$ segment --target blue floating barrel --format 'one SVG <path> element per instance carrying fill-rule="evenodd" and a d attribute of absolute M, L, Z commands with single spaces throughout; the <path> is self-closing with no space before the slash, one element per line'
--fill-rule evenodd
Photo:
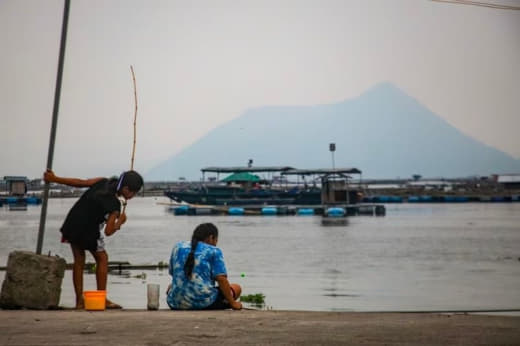
<path fill-rule="evenodd" d="M 244 213 L 244 208 L 238 207 L 232 207 L 228 209 L 229 216 L 230 215 L 243 215 Z"/>
<path fill-rule="evenodd" d="M 342 217 L 345 215 L 345 211 L 343 208 L 335 207 L 331 207 L 326 210 L 326 215 L 330 217 Z"/>
<path fill-rule="evenodd" d="M 29 204 L 33 205 L 37 205 L 41 203 L 41 199 L 37 197 L 31 196 L 30 197 L 26 197 L 25 201 Z"/>
<path fill-rule="evenodd" d="M 427 195 L 424 195 L 420 196 L 420 202 L 428 203 L 433 201 L 433 200 L 432 196 Z"/>
<path fill-rule="evenodd" d="M 378 202 L 382 203 L 386 203 L 390 202 L 390 196 L 380 195 L 382 196 L 378 196 Z"/>
<path fill-rule="evenodd" d="M 188 211 L 189 207 L 184 205 L 182 206 L 181 206 L 173 208 L 174 214 L 175 215 L 186 215 Z"/>
<path fill-rule="evenodd" d="M 420 201 L 420 198 L 417 196 L 409 196 L 408 198 L 408 202 L 411 203 L 416 203 Z"/>
<path fill-rule="evenodd" d="M 464 202 L 468 202 L 468 197 L 464 196 L 444 196 L 444 201 L 447 202 L 459 203 Z"/>
<path fill-rule="evenodd" d="M 402 203 L 402 201 L 403 201 L 401 196 L 390 196 L 390 202 L 395 203 Z"/>
<path fill-rule="evenodd" d="M 277 213 L 277 208 L 275 207 L 263 207 L 261 210 L 261 214 L 264 215 L 276 215 Z"/>
<path fill-rule="evenodd" d="M 18 197 L 14 197 L 10 196 L 5 199 L 5 200 L 7 204 L 14 204 L 18 203 L 19 199 Z"/>
<path fill-rule="evenodd" d="M 314 215 L 314 209 L 310 208 L 300 208 L 297 210 L 297 214 L 300 215 Z"/>
<path fill-rule="evenodd" d="M 444 201 L 447 202 L 455 202 L 456 200 L 455 201 L 455 196 L 451 196 L 447 195 L 449 196 L 444 196 Z"/>

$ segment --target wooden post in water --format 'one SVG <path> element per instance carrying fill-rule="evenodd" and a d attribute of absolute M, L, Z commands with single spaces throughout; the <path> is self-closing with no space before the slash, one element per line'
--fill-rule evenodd
<path fill-rule="evenodd" d="M 61 35 L 59 58 L 54 100 L 53 113 L 47 162 L 47 169 L 52 169 L 53 158 L 58 115 L 60 99 L 63 70 L 64 63 L 67 32 L 69 14 L 70 4 L 70 0 L 64 0 L 64 6 L 63 19 Z M 41 254 L 44 234 L 48 200 L 50 184 L 45 182 L 39 228 L 36 252 L 37 254 Z"/>

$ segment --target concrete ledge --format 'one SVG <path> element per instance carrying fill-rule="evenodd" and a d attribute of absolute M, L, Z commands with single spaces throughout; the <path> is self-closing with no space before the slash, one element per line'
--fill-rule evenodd
<path fill-rule="evenodd" d="M 60 298 L 62 281 L 66 264 L 65 260 L 62 258 L 41 255 L 26 251 L 14 251 L 9 254 L 7 266 L 7 270 L 0 295 L 0 307 L 5 308 L 10 308 L 51 309 L 58 308 Z"/>
<path fill-rule="evenodd" d="M 167 311 L 128 310 L 93 312 L 67 310 L 55 311 L 15 310 L 0 310 L 0 345 L 7 345 L 71 345 L 75 344 L 88 345 L 193 345 L 200 344 L 243 345 L 289 344 L 306 345 L 384 345 L 392 344 L 407 345 L 507 345 L 520 344 L 520 316 L 498 316 L 454 314 L 380 313 L 310 312 L 280 311 Z"/>

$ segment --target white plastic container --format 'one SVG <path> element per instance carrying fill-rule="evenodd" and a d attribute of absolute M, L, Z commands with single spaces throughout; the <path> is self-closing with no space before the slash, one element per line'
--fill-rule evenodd
<path fill-rule="evenodd" d="M 147 284 L 147 309 L 150 310 L 158 310 L 159 308 L 159 301 L 160 285 L 158 284 Z"/>

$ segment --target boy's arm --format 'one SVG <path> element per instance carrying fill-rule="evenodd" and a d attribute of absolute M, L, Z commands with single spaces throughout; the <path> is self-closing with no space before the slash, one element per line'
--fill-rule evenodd
<path fill-rule="evenodd" d="M 107 236 L 110 236 L 120 229 L 122 224 L 126 223 L 126 215 L 124 212 L 120 214 L 116 211 L 115 211 L 110 214 L 106 223 L 105 229 L 104 231 Z"/>
<path fill-rule="evenodd" d="M 65 185 L 76 187 L 89 187 L 104 178 L 100 177 L 87 179 L 72 178 L 60 177 L 56 176 L 52 170 L 47 170 L 44 174 L 44 182 L 52 182 Z"/>
<path fill-rule="evenodd" d="M 230 304 L 230 305 L 234 310 L 238 310 L 242 309 L 242 305 L 241 303 L 236 301 L 233 296 L 231 292 L 231 288 L 228 280 L 226 275 L 218 275 L 217 274 L 216 279 L 219 285 L 219 288 L 222 293 L 226 299 Z"/>

